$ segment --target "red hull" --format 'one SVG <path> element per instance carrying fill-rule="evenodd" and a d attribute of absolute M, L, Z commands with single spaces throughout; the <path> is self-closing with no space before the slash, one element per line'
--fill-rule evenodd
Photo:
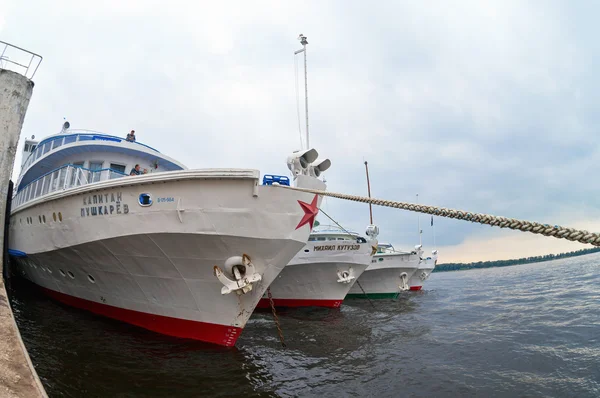
<path fill-rule="evenodd" d="M 410 286 L 410 291 L 418 291 L 422 289 L 422 286 Z"/>
<path fill-rule="evenodd" d="M 329 300 L 307 299 L 275 299 L 274 297 L 273 301 L 276 307 L 318 307 L 335 308 L 339 308 L 343 300 Z M 270 302 L 268 298 L 262 298 L 259 302 L 257 308 L 270 308 Z"/>
<path fill-rule="evenodd" d="M 125 309 L 95 302 L 79 298 L 45 288 L 42 288 L 44 293 L 56 300 L 70 306 L 86 310 L 101 315 L 141 327 L 159 333 L 175 337 L 192 339 L 220 345 L 228 347 L 234 346 L 243 329 L 236 327 L 175 318 Z"/>

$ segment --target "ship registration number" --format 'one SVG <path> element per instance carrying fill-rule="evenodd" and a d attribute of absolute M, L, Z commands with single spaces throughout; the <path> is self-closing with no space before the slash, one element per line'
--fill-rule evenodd
<path fill-rule="evenodd" d="M 173 202 L 176 200 L 172 197 L 161 197 L 157 198 L 157 203 L 164 203 L 169 202 Z"/>

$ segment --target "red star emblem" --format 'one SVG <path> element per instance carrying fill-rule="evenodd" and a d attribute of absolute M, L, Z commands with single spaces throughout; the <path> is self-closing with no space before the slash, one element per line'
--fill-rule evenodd
<path fill-rule="evenodd" d="M 318 195 L 315 194 L 315 196 L 310 204 L 298 200 L 299 204 L 305 213 L 303 217 L 300 222 L 296 228 L 296 230 L 306 224 L 310 224 L 310 228 L 312 232 L 312 230 L 315 219 L 319 211 L 317 205 Z"/>

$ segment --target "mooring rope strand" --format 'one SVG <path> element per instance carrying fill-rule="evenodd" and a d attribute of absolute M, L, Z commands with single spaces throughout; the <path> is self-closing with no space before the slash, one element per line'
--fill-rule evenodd
<path fill-rule="evenodd" d="M 416 204 L 351 195 L 312 189 L 278 185 L 281 187 L 289 189 L 347 200 L 355 201 L 365 203 L 423 213 L 438 216 L 469 221 L 487 225 L 494 226 L 549 236 L 562 239 L 600 246 L 600 234 L 578 229 L 557 226 L 559 225 L 552 226 L 535 222 L 526 221 L 509 218 L 478 213 L 473 213 L 459 210 Z"/>
<path fill-rule="evenodd" d="M 284 341 L 283 333 L 281 329 L 280 324 L 276 311 L 273 299 L 272 300 L 272 295 L 269 287 L 268 289 L 267 287 L 268 299 L 269 299 L 272 312 L 278 332 L 281 343 L 283 348 L 286 348 L 286 345 Z"/>

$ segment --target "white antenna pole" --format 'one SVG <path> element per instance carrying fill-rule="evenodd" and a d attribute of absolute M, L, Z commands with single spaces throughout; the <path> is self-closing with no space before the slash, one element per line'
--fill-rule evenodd
<path fill-rule="evenodd" d="M 419 245 L 422 245 L 422 231 L 420 227 L 420 214 L 418 213 L 417 212 L 418 216 L 418 225 L 419 241 Z M 419 195 L 417 192 L 416 197 L 416 201 L 417 205 L 419 203 L 418 200 Z"/>
<path fill-rule="evenodd" d="M 308 106 L 308 97 L 307 74 L 307 58 L 306 53 L 307 37 L 302 34 L 300 34 L 298 38 L 303 46 L 303 49 L 296 51 L 295 54 L 296 55 L 302 52 L 304 53 L 304 60 L 305 82 L 305 106 L 306 128 L 306 137 L 307 149 L 311 148 L 310 147 L 309 140 L 309 129 Z"/>

